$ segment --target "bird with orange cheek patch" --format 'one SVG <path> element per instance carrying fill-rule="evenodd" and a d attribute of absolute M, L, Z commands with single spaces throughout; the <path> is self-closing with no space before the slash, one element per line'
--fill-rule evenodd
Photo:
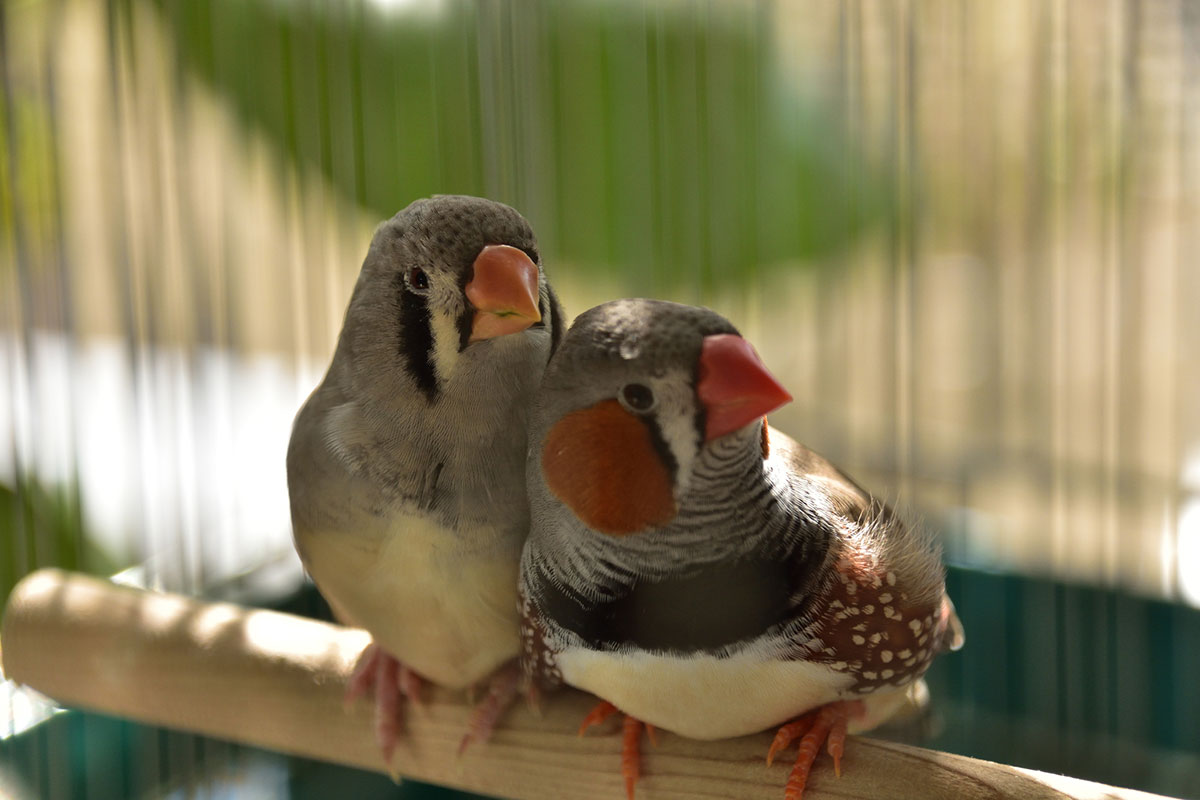
<path fill-rule="evenodd" d="M 287 471 L 295 544 L 305 566 L 340 620 L 367 628 L 373 638 L 348 685 L 347 699 L 374 691 L 376 739 L 389 765 L 397 743 L 406 699 L 417 701 L 422 679 L 456 690 L 496 675 L 464 742 L 485 737 L 500 710 L 517 690 L 519 633 L 517 584 L 520 553 L 529 525 L 524 469 L 527 412 L 549 357 L 565 329 L 562 310 L 544 275 L 534 235 L 525 219 L 511 207 L 479 197 L 440 196 L 415 202 L 378 227 L 360 272 L 328 372 L 296 416 L 287 456 Z"/>
<path fill-rule="evenodd" d="M 651 300 L 621 300 L 599 306 L 578 317 L 546 371 L 531 419 L 527 471 L 533 523 L 521 563 L 522 666 L 535 691 L 570 684 L 602 699 L 581 730 L 619 710 L 625 717 L 622 769 L 630 799 L 640 771 L 640 731 L 659 727 L 696 739 L 719 739 L 780 727 L 767 761 L 799 738 L 798 755 L 785 792 L 788 800 L 800 799 L 818 749 L 826 744 L 838 771 L 845 733 L 876 726 L 924 691 L 922 676 L 935 654 L 961 646 L 964 634 L 945 592 L 939 549 L 928 536 L 908 526 L 825 459 L 768 427 L 763 416 L 792 399 L 728 320 L 709 310 Z"/>

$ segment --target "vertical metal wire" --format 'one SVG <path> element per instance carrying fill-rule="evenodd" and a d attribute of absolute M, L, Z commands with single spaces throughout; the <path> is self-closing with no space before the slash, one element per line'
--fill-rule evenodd
<path fill-rule="evenodd" d="M 1049 389 L 1049 414 L 1052 466 L 1049 522 L 1053 541 L 1052 559 L 1055 567 L 1061 569 L 1067 565 L 1070 553 L 1068 537 L 1068 485 L 1067 460 L 1068 401 L 1064 379 L 1069 368 L 1067 349 L 1068 280 L 1065 225 L 1068 135 L 1066 128 L 1069 38 L 1066 33 L 1068 10 L 1066 0 L 1055 0 L 1048 9 L 1047 58 L 1049 92 L 1046 107 L 1049 118 L 1046 187 L 1048 195 L 1048 229 L 1043 256 L 1049 277 L 1049 325 L 1048 358 L 1043 375 Z"/>
<path fill-rule="evenodd" d="M 1124 126 L 1127 115 L 1122 67 L 1127 57 L 1120 0 L 1111 0 L 1105 15 L 1107 34 L 1104 62 L 1106 90 L 1105 155 L 1110 156 L 1115 164 L 1114 177 L 1106 182 L 1102 197 L 1104 230 L 1103 305 L 1099 311 L 1105 320 L 1103 348 L 1102 443 L 1104 512 L 1102 516 L 1101 545 L 1104 551 L 1102 561 L 1105 578 L 1112 585 L 1118 580 L 1120 513 L 1118 498 L 1120 465 L 1120 427 L 1119 385 L 1122 367 L 1120 345 L 1122 326 L 1121 284 L 1125 268 L 1124 216 L 1123 199 L 1125 195 L 1128 158 Z"/>
<path fill-rule="evenodd" d="M 750 223 L 746 226 L 749 239 L 747 245 L 749 265 L 746 274 L 748 286 L 743 289 L 741 306 L 752 340 L 761 340 L 764 329 L 763 310 L 769 291 L 763 278 L 762 263 L 765 257 L 761 244 L 767 231 L 765 212 L 770 202 L 765 196 L 765 172 L 767 168 L 763 154 L 769 150 L 764 141 L 771 131 L 771 121 L 766 118 L 772 90 L 771 78 L 775 71 L 776 52 L 768 35 L 773 9 L 770 0 L 757 0 L 751 6 L 742 23 L 751 42 L 750 57 L 752 66 L 749 106 L 749 116 L 754 122 L 748 134 L 749 152 L 745 160 L 750 185 L 746 190 Z"/>
<path fill-rule="evenodd" d="M 1196 255 L 1200 250 L 1200 7 L 1193 3 L 1180 2 L 1183 58 L 1179 76 L 1179 90 L 1182 105 L 1179 132 L 1179 171 L 1181 192 L 1176 223 L 1180 232 L 1177 243 L 1175 268 L 1180 279 L 1176 339 L 1182 353 L 1190 353 L 1181 372 L 1176 407 L 1179 413 L 1180 450 L 1177 463 L 1182 477 L 1179 500 L 1180 517 L 1175 533 L 1175 550 L 1181 557 L 1176 566 L 1181 593 L 1192 605 L 1200 606 L 1200 415 L 1194 411 L 1200 407 L 1200 357 L 1194 344 L 1200 340 L 1200 316 L 1193 312 L 1189 300 L 1200 297 L 1200 270 L 1196 269 Z"/>
<path fill-rule="evenodd" d="M 914 416 L 915 382 L 914 378 L 915 270 L 919 255 L 919 198 L 922 190 L 919 182 L 918 133 L 919 129 L 917 87 L 919 83 L 918 47 L 917 39 L 921 26 L 919 0 L 911 0 L 899 6 L 896 76 L 897 114 L 896 128 L 897 226 L 891 265 L 894 304 L 893 321 L 895 365 L 895 460 L 896 488 L 904 499 L 911 497 L 914 448 Z"/>
<path fill-rule="evenodd" d="M 650 85 L 648 93 L 651 171 L 650 176 L 653 229 L 650 236 L 653 244 L 652 273 L 647 284 L 651 292 L 658 296 L 665 290 L 661 275 L 664 266 L 672 251 L 668 240 L 674 219 L 665 190 L 669 180 L 670 161 L 669 102 L 667 39 L 664 34 L 665 14 L 663 4 L 650 2 L 652 9 L 644 13 L 648 28 L 647 74 Z"/>
<path fill-rule="evenodd" d="M 23 274 L 27 264 L 19 182 L 21 166 L 18 156 L 16 108 L 10 62 L 9 6 L 0 3 L 0 101 L 3 105 L 5 152 L 0 157 L 4 158 L 3 171 L 7 179 L 3 189 L 10 199 L 0 226 L 12 234 L 2 258 L 9 269 L 0 273 L 1 297 L 7 300 L 0 312 L 10 322 L 3 332 L 7 340 L 4 362 L 8 372 L 3 377 L 10 422 L 6 458 L 11 459 L 14 475 L 14 494 L 10 519 L 1 519 L 0 524 L 12 533 L 2 543 L 6 579 L 14 579 L 30 568 L 33 556 L 22 513 L 23 485 L 21 477 L 25 467 L 28 428 L 26 387 Z M 39 767 L 41 759 L 35 757 L 30 776 L 36 791 L 44 792 L 43 775 Z M 16 725 L 13 707 L 5 708 L 7 731 L 14 732 Z"/>
<path fill-rule="evenodd" d="M 127 362 L 134 380 L 131 387 L 134 404 L 131 415 L 134 423 L 129 430 L 140 435 L 142 419 L 147 412 L 139 378 L 144 371 L 139 352 L 138 296 L 134 289 L 132 266 L 131 218 L 129 180 L 123 157 L 127 150 L 126 118 L 130 101 L 125 84 L 128 79 L 130 55 L 128 51 L 130 23 L 127 16 L 127 6 L 118 0 L 106 0 L 106 55 L 108 66 L 108 105 L 111 111 L 116 161 L 111 189 L 112 204 L 116 210 L 112 218 L 116 224 L 114 261 L 121 290 L 117 292 L 122 304 L 121 313 Z M 150 747 L 143 747 L 136 757 L 134 769 L 143 785 L 155 785 L 161 776 L 157 740 L 146 740 Z M 145 456 L 140 440 L 129 443 L 129 451 L 134 463 L 133 474 L 145 474 Z M 145 487 L 140 484 L 133 490 L 142 506 L 142 523 L 146 522 Z M 143 528 L 139 554 L 143 557 L 152 551 Z"/>
<path fill-rule="evenodd" d="M 30 429 L 27 367 L 28 361 L 26 326 L 27 292 L 24 283 L 29 260 L 25 238 L 27 228 L 24 219 L 23 196 L 19 189 L 23 166 L 19 159 L 16 108 L 10 62 L 9 7 L 0 4 L 0 87 L 4 104 L 5 138 L 8 145 L 4 155 L 7 184 L 5 188 L 10 199 L 8 218 L 3 221 L 11 236 L 10 252 L 6 254 L 6 260 L 11 266 L 11 279 L 6 281 L 4 296 L 10 299 L 4 315 L 12 320 L 11 329 L 6 332 L 11 338 L 8 362 L 11 371 L 5 378 L 11 414 L 11 456 L 14 473 L 14 499 L 11 522 L 12 538 L 9 544 L 14 565 L 14 577 L 27 571 L 33 566 L 35 548 L 26 527 L 23 513 L 24 485 L 22 480 L 28 458 L 28 438 Z"/>

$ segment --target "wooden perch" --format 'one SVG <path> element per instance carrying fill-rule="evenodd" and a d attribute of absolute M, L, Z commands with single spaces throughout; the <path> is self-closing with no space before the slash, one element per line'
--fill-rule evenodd
<path fill-rule="evenodd" d="M 58 570 L 43 570 L 26 577 L 12 593 L 0 634 L 5 675 L 65 703 L 142 721 L 318 759 L 387 772 L 373 742 L 370 704 L 342 709 L 343 683 L 369 637 L 366 632 L 279 613 L 137 590 Z M 575 730 L 595 699 L 572 691 L 545 698 L 540 718 L 522 705 L 506 716 L 492 741 L 455 755 L 470 709 L 463 697 L 432 690 L 421 708 L 409 710 L 395 764 L 401 775 L 488 794 L 522 798 L 624 799 L 616 724 L 581 739 Z M 846 747 L 843 778 L 836 778 L 827 760 L 818 761 L 805 798 L 920 800 L 995 798 L 1123 798 L 1143 800 L 1157 796 L 901 745 L 852 736 Z M 715 742 L 694 741 L 664 733 L 657 748 L 646 746 L 637 798 L 754 798 L 781 800 L 790 764 L 765 767 L 769 734 Z"/>

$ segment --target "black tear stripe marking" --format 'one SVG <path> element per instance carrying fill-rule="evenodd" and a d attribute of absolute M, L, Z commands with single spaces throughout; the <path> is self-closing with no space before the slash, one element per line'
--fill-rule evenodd
<path fill-rule="evenodd" d="M 466 293 L 466 287 L 474 277 L 474 264 L 473 261 L 469 268 L 459 276 L 458 286 L 463 303 L 463 310 L 454 322 L 459 338 L 458 352 L 462 353 L 470 343 L 470 338 L 475 318 L 476 310 L 467 298 Z"/>
<path fill-rule="evenodd" d="M 788 565 L 783 561 L 749 560 L 733 563 L 718 563 L 685 576 L 653 582 L 640 578 L 624 595 L 588 606 L 543 578 L 537 587 L 538 603 L 544 616 L 579 636 L 589 647 L 599 650 L 615 650 L 628 645 L 645 650 L 690 653 L 716 650 L 763 636 L 768 630 L 787 623 L 793 616 Z"/>
<path fill-rule="evenodd" d="M 399 308 L 399 350 L 405 368 L 431 404 L 437 400 L 439 393 L 438 383 L 433 361 L 434 347 L 430 313 L 425 299 L 408 290 L 403 273 L 399 273 L 396 280 Z"/>
<path fill-rule="evenodd" d="M 470 339 L 476 311 L 467 303 L 464 312 L 457 317 L 456 322 L 456 327 L 459 337 L 459 345 L 458 349 L 460 353 L 470 344 Z"/>
<path fill-rule="evenodd" d="M 677 479 L 678 465 L 677 459 L 667 443 L 657 422 L 656 418 L 652 415 L 637 415 L 648 431 L 653 446 L 656 453 L 669 472 L 671 483 L 674 486 Z"/>
<path fill-rule="evenodd" d="M 560 302 L 552 288 L 547 287 L 550 309 L 550 322 L 551 344 L 548 360 L 555 352 L 565 333 L 564 311 Z"/>
<path fill-rule="evenodd" d="M 703 444 L 706 440 L 707 407 L 701 402 L 696 402 L 696 409 L 693 421 L 698 439 Z M 700 359 L 698 355 L 692 371 L 692 381 L 693 393 L 698 397 L 698 389 L 700 381 Z"/>

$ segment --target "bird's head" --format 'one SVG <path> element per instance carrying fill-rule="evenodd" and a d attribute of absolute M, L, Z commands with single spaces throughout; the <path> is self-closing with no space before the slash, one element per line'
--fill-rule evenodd
<path fill-rule="evenodd" d="M 667 526 L 675 516 L 697 460 L 705 449 L 762 449 L 763 415 L 792 400 L 789 394 L 767 370 L 749 343 L 721 316 L 710 310 L 661 301 L 627 299 L 607 303 L 585 312 L 574 323 L 544 375 L 531 425 L 530 486 L 543 486 L 590 529 L 618 538 Z"/>
<path fill-rule="evenodd" d="M 489 200 L 465 196 L 437 196 L 414 202 L 377 228 L 346 314 L 338 355 L 357 389 L 385 394 L 417 395 L 430 405 L 436 404 L 451 381 L 470 363 L 495 364 L 510 355 L 533 348 L 540 354 L 539 366 L 545 363 L 553 343 L 547 327 L 554 324 L 554 302 L 543 271 L 535 237 L 527 221 L 511 207 Z M 489 392 L 488 385 L 478 385 L 479 392 Z"/>

